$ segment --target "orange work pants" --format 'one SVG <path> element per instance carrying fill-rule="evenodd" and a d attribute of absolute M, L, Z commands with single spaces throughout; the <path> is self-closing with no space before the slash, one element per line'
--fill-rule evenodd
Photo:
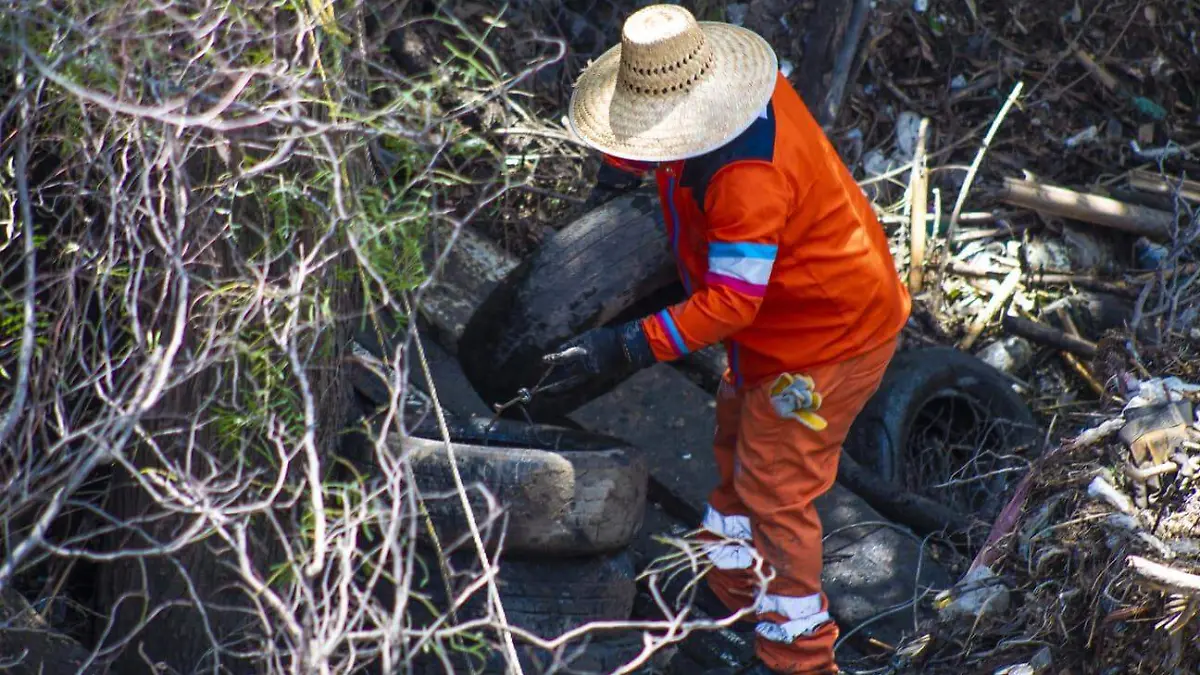
<path fill-rule="evenodd" d="M 818 412 L 829 424 L 819 433 L 797 421 L 778 416 L 770 401 L 771 380 L 739 391 L 726 380 L 718 395 L 715 452 L 721 481 L 710 497 L 703 525 L 706 538 L 721 537 L 725 543 L 704 546 L 714 565 L 706 577 L 710 588 L 732 612 L 752 606 L 760 590 L 759 576 L 753 572 L 754 550 L 775 576 L 757 605 L 756 654 L 773 672 L 789 674 L 838 673 L 832 650 L 839 630 L 828 614 L 828 602 L 821 590 L 822 527 L 813 501 L 834 485 L 843 442 L 854 420 L 876 390 L 897 345 L 895 340 L 864 355 L 806 371 L 824 399 Z"/>

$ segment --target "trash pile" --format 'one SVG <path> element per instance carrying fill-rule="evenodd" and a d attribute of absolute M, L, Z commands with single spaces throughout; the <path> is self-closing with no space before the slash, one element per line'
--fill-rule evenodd
<path fill-rule="evenodd" d="M 1200 297 L 1196 239 L 1200 232 L 1200 131 L 1196 91 L 1178 78 L 1200 67 L 1196 41 L 1200 15 L 1175 5 L 1047 2 L 1040 8 L 931 2 L 880 12 L 886 37 L 875 37 L 865 62 L 872 81 L 851 96 L 836 139 L 857 170 L 892 238 L 894 252 L 916 300 L 907 336 L 914 345 L 943 344 L 973 353 L 1007 375 L 1034 410 L 1045 433 L 1043 448 L 1020 458 L 1022 476 L 956 585 L 932 597 L 938 618 L 902 645 L 882 645 L 870 664 L 887 672 L 1065 673 L 1196 672 L 1200 664 L 1200 447 Z M 1052 44 L 1031 39 L 1047 29 L 1063 39 Z M 1006 26 L 997 15 L 1012 12 Z"/>

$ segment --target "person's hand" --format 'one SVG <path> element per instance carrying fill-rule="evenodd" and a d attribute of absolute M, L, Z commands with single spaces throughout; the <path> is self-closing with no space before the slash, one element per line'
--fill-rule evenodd
<path fill-rule="evenodd" d="M 563 343 L 554 352 L 544 355 L 542 361 L 553 368 L 538 390 L 549 393 L 560 393 L 580 386 L 600 376 L 622 373 L 643 368 L 654 363 L 655 359 L 639 322 L 632 322 L 616 327 L 601 327 L 590 330 Z"/>

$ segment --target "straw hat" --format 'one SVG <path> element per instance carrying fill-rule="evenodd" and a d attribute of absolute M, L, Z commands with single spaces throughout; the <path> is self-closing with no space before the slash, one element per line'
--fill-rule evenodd
<path fill-rule="evenodd" d="M 573 132 L 588 144 L 612 156 L 639 161 L 668 161 L 697 156 L 722 146 L 748 128 L 766 106 L 775 87 L 778 68 L 775 52 L 763 38 L 748 30 L 726 23 L 698 22 L 688 10 L 674 5 L 652 5 L 635 12 L 624 23 L 621 44 L 607 51 L 580 75 L 572 96 L 568 119 Z"/>

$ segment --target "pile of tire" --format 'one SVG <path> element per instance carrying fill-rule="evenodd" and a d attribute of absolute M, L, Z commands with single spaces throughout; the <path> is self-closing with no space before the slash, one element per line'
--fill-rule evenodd
<path fill-rule="evenodd" d="M 893 360 L 879 389 L 863 410 L 847 438 L 838 479 L 884 515 L 921 532 L 964 532 L 990 522 L 1004 504 L 1022 465 L 1038 451 L 1039 435 L 1031 413 L 1006 376 L 974 356 L 949 348 L 924 348 L 900 352 Z M 656 196 L 650 191 L 630 191 L 605 202 L 554 234 L 504 279 L 476 309 L 458 344 L 462 370 L 480 395 L 489 400 L 505 400 L 542 373 L 541 355 L 588 329 L 643 316 L 684 298 Z M 541 421 L 558 419 L 619 385 L 630 373 L 612 372 L 564 395 L 538 397 L 523 412 Z M 699 352 L 673 364 L 703 386 L 715 390 L 722 367 L 715 355 Z M 945 442 L 931 445 L 921 433 L 932 424 L 949 430 Z M 979 435 L 981 447 L 973 453 L 957 454 L 946 450 Z M 951 481 L 961 486 L 952 494 L 942 484 Z M 918 471 L 928 464 L 937 470 Z"/>
<path fill-rule="evenodd" d="M 643 521 L 648 485 L 648 466 L 641 452 L 618 439 L 569 428 L 503 419 L 458 416 L 447 410 L 448 444 L 490 560 L 498 560 L 496 582 L 507 623 L 549 641 L 594 622 L 628 622 L 633 612 L 636 592 L 634 563 L 629 548 Z M 421 391 L 411 389 L 403 407 L 410 434 L 391 445 L 406 456 L 433 533 L 423 532 L 419 581 L 430 605 L 423 620 L 436 620 L 483 572 L 453 473 L 446 438 Z M 588 632 L 551 651 L 514 637 L 520 660 L 526 673 L 608 674 L 634 659 L 642 649 L 641 633 L 634 631 Z M 456 673 L 506 674 L 505 655 L 493 645 L 485 649 L 444 649 Z M 360 373 L 351 379 L 361 404 L 369 411 L 383 403 L 387 385 Z M 497 618 L 488 606 L 486 589 L 481 589 L 456 610 L 456 622 Z M 447 672 L 441 655 L 423 666 L 423 672 Z M 494 641 L 499 631 L 488 631 Z"/>

